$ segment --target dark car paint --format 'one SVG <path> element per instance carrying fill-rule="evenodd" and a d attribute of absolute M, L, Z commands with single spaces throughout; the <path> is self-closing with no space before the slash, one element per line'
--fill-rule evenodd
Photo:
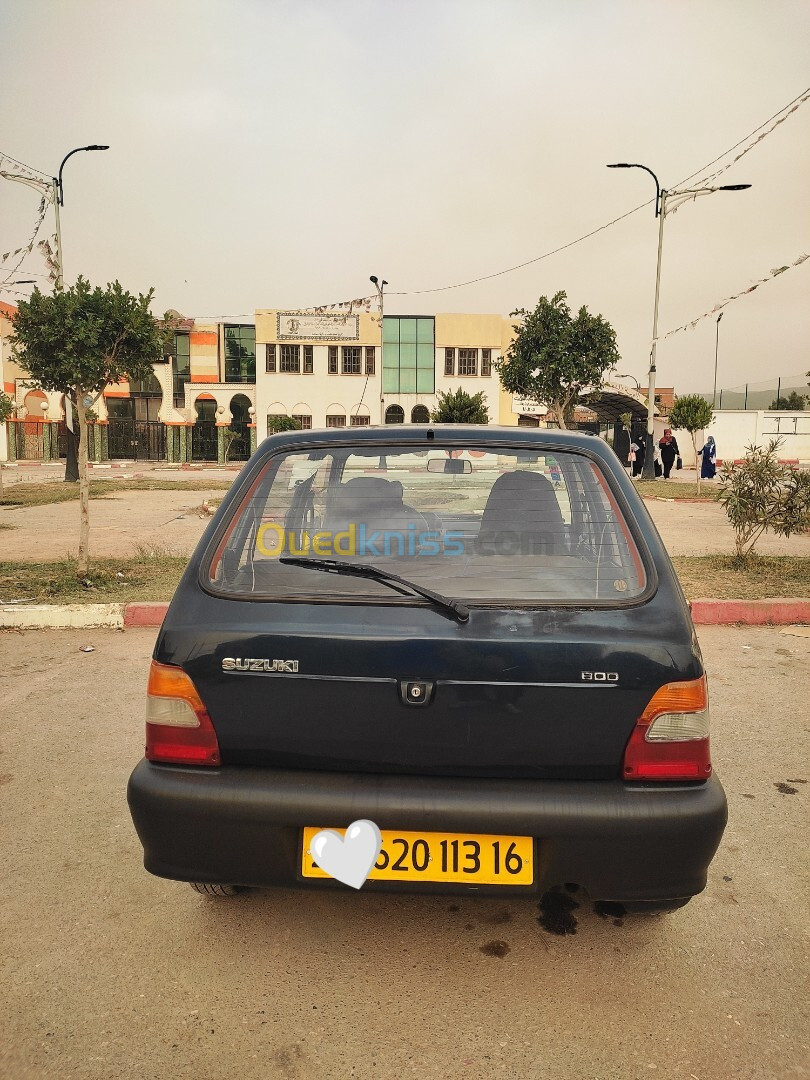
<path fill-rule="evenodd" d="M 570 432 L 464 427 L 406 427 L 286 433 L 268 439 L 244 468 L 197 547 L 175 595 L 156 644 L 155 660 L 184 667 L 201 693 L 218 735 L 224 766 L 216 770 L 141 763 L 130 782 L 130 806 L 145 849 L 147 868 L 158 874 L 202 881 L 224 881 L 257 885 L 299 881 L 299 868 L 288 852 L 303 825 L 338 825 L 367 816 L 384 828 L 450 829 L 457 792 L 474 799 L 464 827 L 480 832 L 504 831 L 497 822 L 509 817 L 512 831 L 539 837 L 537 885 L 577 879 L 602 899 L 681 897 L 699 891 L 725 823 L 725 801 L 719 782 L 634 786 L 620 781 L 622 753 L 637 718 L 657 688 L 666 682 L 698 678 L 704 670 L 686 602 L 652 520 L 616 456 L 602 439 Z M 470 621 L 461 625 L 420 598 L 381 597 L 372 601 L 256 600 L 218 596 L 207 580 L 207 566 L 234 511 L 273 453 L 299 448 L 404 445 L 437 450 L 446 441 L 455 446 L 575 450 L 597 461 L 627 519 L 645 566 L 649 586 L 641 597 L 605 606 L 470 604 Z M 224 657 L 295 658 L 297 674 L 221 670 Z M 433 696 L 423 709 L 402 703 L 402 685 L 411 679 L 431 682 Z M 315 789 L 334 790 L 355 790 L 356 799 L 335 798 L 333 820 L 325 820 Z M 584 669 L 618 673 L 618 683 L 586 684 L 581 677 Z M 510 817 L 508 800 L 514 796 L 536 808 Z M 404 791 L 418 791 L 419 811 L 403 803 Z M 278 861 L 268 857 L 275 844 L 287 854 Z M 560 828 L 569 813 L 581 829 Z M 186 821 L 186 829 L 168 828 L 168 819 Z"/>

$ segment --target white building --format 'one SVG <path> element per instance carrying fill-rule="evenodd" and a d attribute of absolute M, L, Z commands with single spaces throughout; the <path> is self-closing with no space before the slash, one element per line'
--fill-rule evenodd
<path fill-rule="evenodd" d="M 512 321 L 497 315 L 385 316 L 382 336 L 378 316 L 365 311 L 315 314 L 305 312 L 266 310 L 256 312 L 256 419 L 258 440 L 264 439 L 276 416 L 294 417 L 303 428 L 352 426 L 387 423 L 427 423 L 438 399 L 438 392 L 462 388 L 472 395 L 483 390 L 491 422 L 515 423 L 510 400 L 502 394 L 495 366 L 512 339 Z"/>

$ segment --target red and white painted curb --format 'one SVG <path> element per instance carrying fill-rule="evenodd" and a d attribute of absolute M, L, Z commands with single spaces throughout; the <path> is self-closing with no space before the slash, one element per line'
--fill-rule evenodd
<path fill-rule="evenodd" d="M 57 605 L 35 604 L 0 604 L 0 628 L 34 629 L 39 628 L 103 628 L 124 629 L 140 627 L 160 627 L 168 608 L 168 602 L 132 602 L 128 603 Z M 696 625 L 728 625 L 773 626 L 810 624 L 810 598 L 775 598 L 759 600 L 698 599 L 691 602 L 692 617 Z"/>

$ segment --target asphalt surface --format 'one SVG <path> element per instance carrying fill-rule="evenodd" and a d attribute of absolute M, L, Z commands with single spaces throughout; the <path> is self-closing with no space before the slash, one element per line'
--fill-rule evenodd
<path fill-rule="evenodd" d="M 241 1080 L 432 1077 L 564 1080 L 644 1078 L 802 1080 L 810 1074 L 805 960 L 807 947 L 808 701 L 810 639 L 767 629 L 701 628 L 712 692 L 714 758 L 729 797 L 730 823 L 704 894 L 676 914 L 658 917 L 599 917 L 582 893 L 575 895 L 575 934 L 557 935 L 539 926 L 536 900 L 398 896 L 361 893 L 266 891 L 217 902 L 146 874 L 125 802 L 126 777 L 142 752 L 143 695 L 154 630 L 0 632 L 0 832 L 3 856 L 0 919 L 0 1078 L 11 1080 L 46 1077 L 142 1080 L 236 1076 Z"/>

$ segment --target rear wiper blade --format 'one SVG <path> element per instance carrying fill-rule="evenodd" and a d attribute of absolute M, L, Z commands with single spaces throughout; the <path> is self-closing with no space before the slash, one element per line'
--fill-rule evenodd
<path fill-rule="evenodd" d="M 386 584 L 401 585 L 431 601 L 439 607 L 451 613 L 461 622 L 466 622 L 469 618 L 469 609 L 464 605 L 412 581 L 369 564 L 324 559 L 283 556 L 278 559 L 281 564 L 295 565 L 331 573 L 368 578 Z"/>

